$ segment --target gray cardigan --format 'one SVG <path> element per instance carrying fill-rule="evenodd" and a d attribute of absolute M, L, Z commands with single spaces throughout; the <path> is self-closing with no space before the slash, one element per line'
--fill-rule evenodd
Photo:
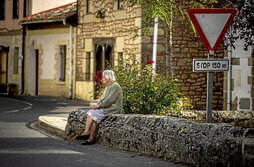
<path fill-rule="evenodd" d="M 98 104 L 103 111 L 106 115 L 111 114 L 123 113 L 122 112 L 123 100 L 123 96 L 122 89 L 118 83 L 114 82 L 107 86 L 106 87 L 101 98 L 98 103 Z"/>

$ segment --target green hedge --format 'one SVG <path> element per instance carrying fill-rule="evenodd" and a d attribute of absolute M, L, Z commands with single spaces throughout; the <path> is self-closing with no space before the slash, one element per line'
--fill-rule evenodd
<path fill-rule="evenodd" d="M 177 79 L 171 76 L 166 76 L 158 73 L 154 74 L 152 71 L 152 67 L 153 61 L 149 60 L 145 66 L 139 63 L 133 58 L 127 60 L 122 64 L 111 69 L 115 71 L 117 81 L 121 86 L 123 90 L 124 100 L 123 108 L 126 113 L 147 114 L 168 115 L 170 111 L 172 116 L 172 112 L 179 113 L 180 115 L 180 105 L 179 101 L 183 98 L 183 94 L 179 92 L 177 83 Z"/>

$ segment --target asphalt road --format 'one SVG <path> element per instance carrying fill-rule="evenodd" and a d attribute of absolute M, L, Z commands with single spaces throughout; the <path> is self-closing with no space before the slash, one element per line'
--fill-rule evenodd
<path fill-rule="evenodd" d="M 66 99 L 47 97 L 18 96 L 12 97 L 4 96 L 0 96 L 0 167 L 70 167 L 147 167 L 182 167 L 188 165 L 173 163 L 152 157 L 148 157 L 135 153 L 105 147 L 98 145 L 84 146 L 74 143 L 68 146 L 64 140 L 48 134 L 35 126 L 39 116 L 43 115 L 64 113 L 64 109 L 69 108 L 82 108 L 85 104 L 81 102 Z"/>

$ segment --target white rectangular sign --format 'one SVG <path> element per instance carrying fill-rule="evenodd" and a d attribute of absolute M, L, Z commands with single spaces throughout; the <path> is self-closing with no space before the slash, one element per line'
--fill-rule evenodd
<path fill-rule="evenodd" d="M 196 72 L 217 72 L 228 71 L 229 67 L 229 63 L 228 59 L 193 59 L 193 71 Z"/>

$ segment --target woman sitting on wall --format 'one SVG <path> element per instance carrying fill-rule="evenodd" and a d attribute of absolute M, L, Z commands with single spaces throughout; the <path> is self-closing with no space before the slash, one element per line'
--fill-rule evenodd
<path fill-rule="evenodd" d="M 102 81 L 106 86 L 106 87 L 101 98 L 97 104 L 92 106 L 92 109 L 87 112 L 87 117 L 85 129 L 81 135 L 76 138 L 79 139 L 84 139 L 87 141 L 81 144 L 83 145 L 89 145 L 94 144 L 94 138 L 96 129 L 98 124 L 102 122 L 108 115 L 113 114 L 122 113 L 123 97 L 122 89 L 120 85 L 116 82 L 115 81 L 114 71 L 110 70 L 106 70 L 102 72 L 103 76 Z"/>

